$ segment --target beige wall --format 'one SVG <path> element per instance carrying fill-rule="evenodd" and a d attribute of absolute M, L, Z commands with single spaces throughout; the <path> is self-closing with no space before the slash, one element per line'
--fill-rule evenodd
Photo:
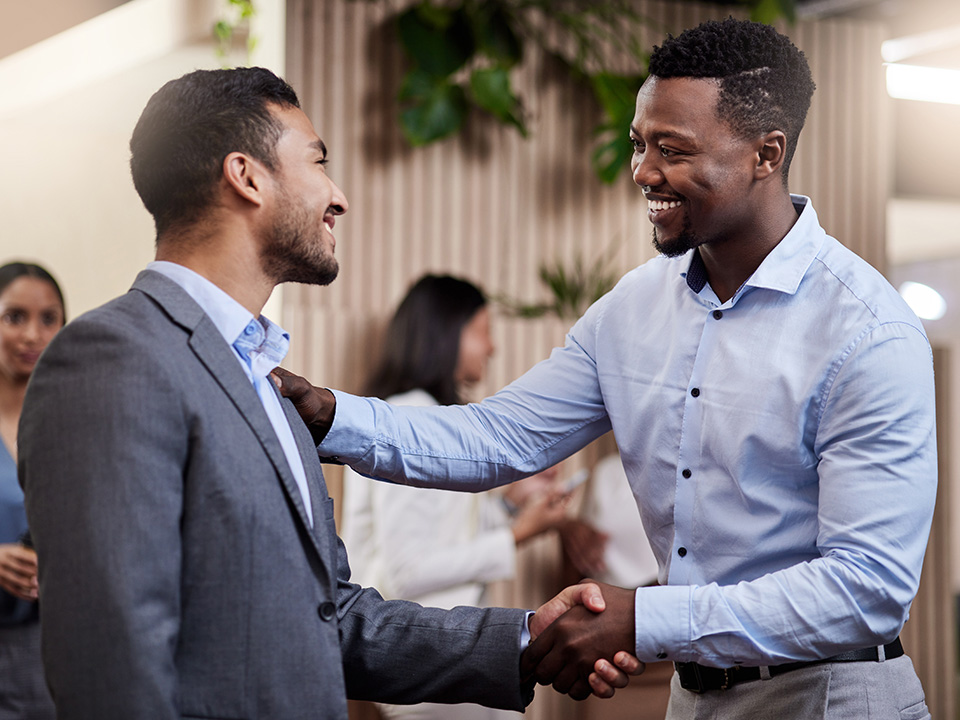
<path fill-rule="evenodd" d="M 0 156 L 3 165 L 0 174 L 0 263 L 23 258 L 46 265 L 62 284 L 70 318 L 126 291 L 138 271 L 153 258 L 153 224 L 133 189 L 128 167 L 130 134 L 148 97 L 165 82 L 197 68 L 219 67 L 208 32 L 219 0 L 130 0 L 119 7 L 36 47 L 0 60 Z M 260 11 L 255 32 L 260 39 L 256 62 L 283 72 L 284 1 L 258 0 Z M 57 86 L 56 93 L 39 93 L 35 102 L 12 96 L 11 86 L 33 98 L 32 84 Z M 5 35 L 16 35 L 17 14 L 6 15 Z M 75 46 L 96 46 L 98 53 L 76 53 Z M 131 43 L 140 51 L 132 63 L 128 50 Z M 31 79 L 23 88 L 19 84 L 26 75 Z M 164 38 L 158 40 L 161 22 Z M 65 76 L 72 81 L 64 88 Z"/>

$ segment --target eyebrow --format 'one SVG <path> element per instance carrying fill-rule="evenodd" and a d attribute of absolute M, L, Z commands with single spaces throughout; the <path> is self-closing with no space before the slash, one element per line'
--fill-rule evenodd
<path fill-rule="evenodd" d="M 323 158 L 326 159 L 327 155 L 327 149 L 323 141 L 318 138 L 315 142 L 310 143 L 309 147 L 318 151 L 322 154 Z"/>
<path fill-rule="evenodd" d="M 653 133 L 651 139 L 673 139 L 686 142 L 690 142 L 694 140 L 694 136 L 668 131 L 661 131 Z M 630 128 L 630 132 L 637 137 L 641 137 L 641 133 L 637 130 L 635 126 L 631 125 Z"/>

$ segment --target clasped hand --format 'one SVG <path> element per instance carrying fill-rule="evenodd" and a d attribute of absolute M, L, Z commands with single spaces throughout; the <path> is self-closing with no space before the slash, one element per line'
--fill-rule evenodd
<path fill-rule="evenodd" d="M 530 621 L 531 643 L 521 657 L 521 676 L 524 681 L 533 679 L 542 685 L 552 684 L 555 689 L 578 700 L 584 699 L 592 693 L 604 698 L 613 696 L 615 689 L 625 687 L 631 675 L 640 675 L 646 666 L 631 654 L 635 646 L 634 591 L 588 580 L 568 588 L 539 608 Z"/>

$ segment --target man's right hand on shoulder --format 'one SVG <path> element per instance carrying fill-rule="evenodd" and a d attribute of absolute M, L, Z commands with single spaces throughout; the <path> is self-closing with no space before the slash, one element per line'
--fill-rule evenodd
<path fill-rule="evenodd" d="M 330 390 L 316 387 L 304 378 L 278 366 L 272 372 L 272 377 L 282 396 L 289 398 L 310 431 L 315 443 L 320 444 L 332 425 L 336 409 L 336 398 Z"/>

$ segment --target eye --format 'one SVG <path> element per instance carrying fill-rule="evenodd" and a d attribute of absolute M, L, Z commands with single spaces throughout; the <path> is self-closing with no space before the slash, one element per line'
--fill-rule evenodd
<path fill-rule="evenodd" d="M 49 327 L 60 326 L 62 322 L 59 312 L 46 312 L 41 315 L 41 321 L 43 325 Z"/>
<path fill-rule="evenodd" d="M 634 148 L 634 152 L 641 153 L 645 152 L 645 146 L 643 142 L 636 138 L 630 136 L 630 141 Z"/>
<path fill-rule="evenodd" d="M 664 146 L 660 146 L 659 150 L 662 157 L 670 157 L 677 154 L 676 152 Z"/>
<path fill-rule="evenodd" d="M 0 322 L 6 325 L 18 325 L 25 321 L 25 314 L 19 310 L 11 310 L 4 313 L 0 318 Z"/>

